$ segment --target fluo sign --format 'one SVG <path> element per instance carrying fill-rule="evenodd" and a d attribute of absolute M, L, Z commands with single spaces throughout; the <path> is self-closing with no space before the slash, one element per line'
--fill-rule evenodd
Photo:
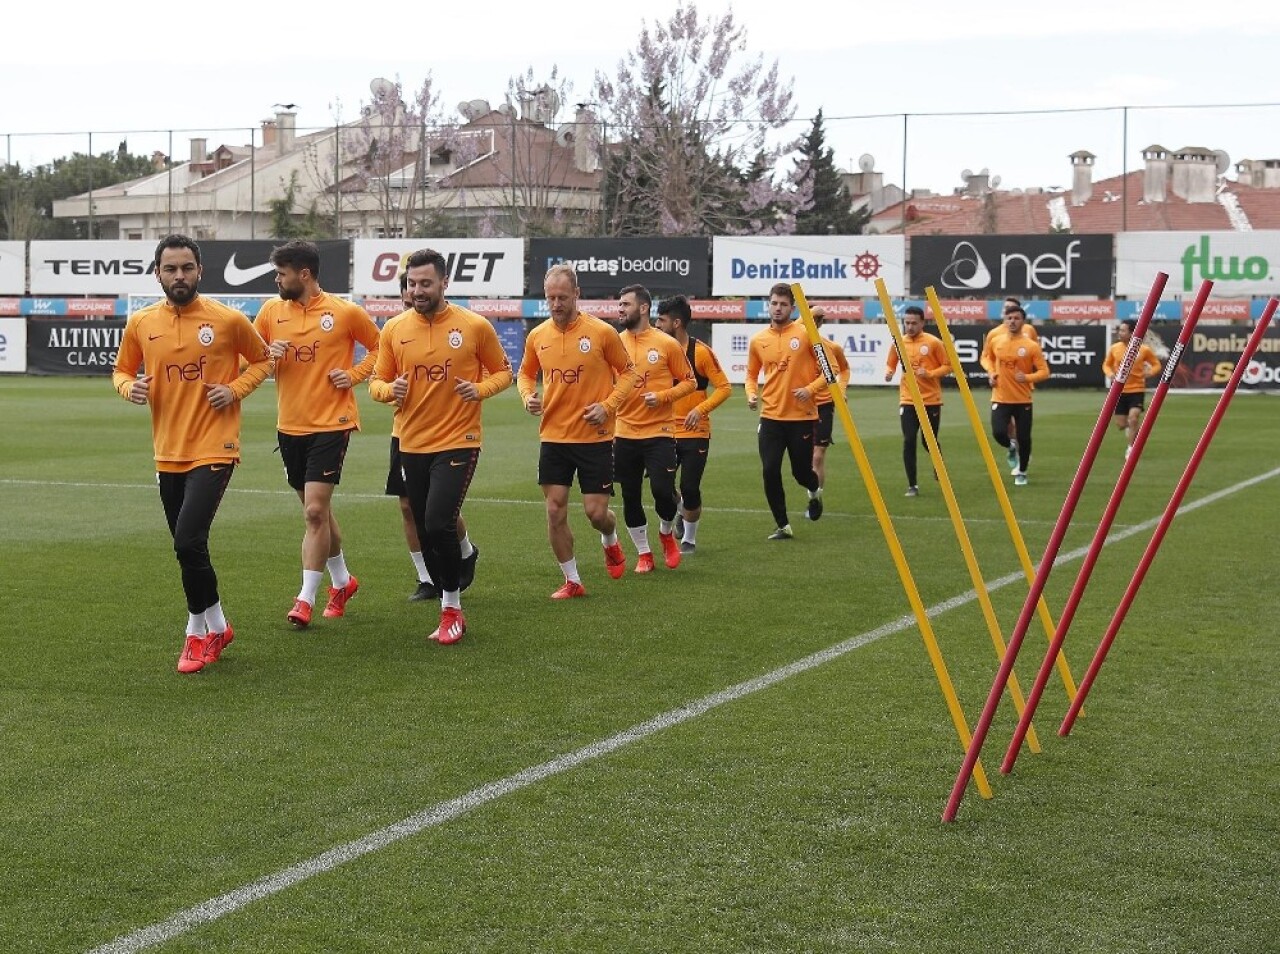
<path fill-rule="evenodd" d="M 1116 294 L 1138 298 L 1147 294 L 1156 271 L 1169 273 L 1168 294 L 1192 295 L 1205 279 L 1215 282 L 1212 293 L 1215 298 L 1238 298 L 1270 296 L 1280 292 L 1280 275 L 1276 275 L 1272 262 L 1280 262 L 1280 230 L 1239 232 L 1136 232 L 1117 235 Z"/>

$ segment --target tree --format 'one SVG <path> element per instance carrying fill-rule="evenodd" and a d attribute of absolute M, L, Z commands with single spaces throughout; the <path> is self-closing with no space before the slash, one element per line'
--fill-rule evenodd
<path fill-rule="evenodd" d="M 280 240 L 312 240 L 331 237 L 334 233 L 332 222 L 320 214 L 314 202 L 304 217 L 300 219 L 296 216 L 295 211 L 299 189 L 299 171 L 293 170 L 289 181 L 284 188 L 284 196 L 268 201 L 272 226 L 272 238 Z"/>
<path fill-rule="evenodd" d="M 612 150 L 606 185 L 606 229 L 612 233 L 697 234 L 788 233 L 794 229 L 794 215 L 809 204 L 807 187 L 790 176 L 775 182 L 775 164 L 797 144 L 771 141 L 794 117 L 791 83 L 779 80 L 777 61 L 767 68 L 760 55 L 743 60 L 747 37 L 730 12 L 702 21 L 694 4 L 682 2 L 667 23 L 650 26 L 644 22 L 634 51 L 618 64 L 617 77 L 595 74 L 594 96 L 604 110 L 608 128 L 616 132 L 621 144 Z"/>
<path fill-rule="evenodd" d="M 77 152 L 26 171 L 16 164 L 5 167 L 3 173 L 4 186 L 0 193 L 0 219 L 5 239 L 58 238 L 98 238 L 98 234 L 90 234 L 89 221 L 54 220 L 52 216 L 53 202 L 151 174 L 155 171 L 149 158 L 129 155 L 126 142 L 122 141 L 116 150 L 92 156 Z"/>
<path fill-rule="evenodd" d="M 870 216 L 869 208 L 852 211 L 852 199 L 835 166 L 833 150 L 826 145 L 822 109 L 815 115 L 811 129 L 800 146 L 800 155 L 796 162 L 798 180 L 810 187 L 812 204 L 796 215 L 796 234 L 813 235 L 844 235 L 861 234 Z"/>

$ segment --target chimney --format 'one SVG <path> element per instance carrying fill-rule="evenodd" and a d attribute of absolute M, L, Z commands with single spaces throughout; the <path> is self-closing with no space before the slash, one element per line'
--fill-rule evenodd
<path fill-rule="evenodd" d="M 277 139 L 277 125 L 276 120 L 263 120 L 261 124 L 262 130 L 262 147 L 269 147 L 275 144 Z"/>
<path fill-rule="evenodd" d="M 1092 177 L 1092 167 L 1096 156 L 1086 150 L 1079 150 L 1070 155 L 1073 168 L 1073 182 L 1071 200 L 1072 206 L 1081 206 L 1087 203 L 1091 197 L 1093 192 Z"/>
<path fill-rule="evenodd" d="M 579 171 L 586 173 L 594 172 L 599 168 L 600 162 L 599 152 L 600 148 L 599 124 L 593 111 L 584 103 L 576 108 L 573 140 L 574 164 Z"/>
<path fill-rule="evenodd" d="M 1189 203 L 1208 203 L 1216 201 L 1217 159 L 1213 151 L 1202 147 L 1186 146 L 1174 154 L 1171 188 L 1174 194 L 1182 198 Z"/>
<path fill-rule="evenodd" d="M 193 165 L 202 164 L 207 161 L 207 140 L 204 138 L 190 138 L 190 163 Z"/>
<path fill-rule="evenodd" d="M 1143 198 L 1144 203 L 1162 203 L 1166 201 L 1170 170 L 1170 151 L 1157 143 L 1145 148 L 1142 153 L 1145 163 Z"/>
<path fill-rule="evenodd" d="M 990 177 L 989 170 L 985 167 L 976 174 L 967 169 L 962 172 L 962 178 L 965 183 L 962 194 L 975 197 L 981 196 L 990 191 Z"/>
<path fill-rule="evenodd" d="M 296 113 L 289 110 L 281 110 L 276 113 L 276 124 L 278 131 L 278 139 L 279 153 L 283 155 L 293 150 L 296 133 Z"/>

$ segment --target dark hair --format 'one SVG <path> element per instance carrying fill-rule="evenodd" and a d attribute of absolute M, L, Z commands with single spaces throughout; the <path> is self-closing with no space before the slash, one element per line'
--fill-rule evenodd
<path fill-rule="evenodd" d="M 270 260 L 273 265 L 292 268 L 298 271 L 305 269 L 310 271 L 313 278 L 318 280 L 320 276 L 320 256 L 318 247 L 312 242 L 301 240 L 293 240 L 273 249 Z"/>
<path fill-rule="evenodd" d="M 201 256 L 198 244 L 192 239 L 185 235 L 175 233 L 166 236 L 160 240 L 156 248 L 154 263 L 158 269 L 162 254 L 164 250 L 185 248 L 191 250 L 197 265 L 201 265 Z"/>
<path fill-rule="evenodd" d="M 770 289 L 770 297 L 778 296 L 787 298 L 793 305 L 795 301 L 794 294 L 789 284 L 785 283 L 776 283 Z"/>
<path fill-rule="evenodd" d="M 1022 304 L 1018 298 L 1011 296 L 1004 298 L 1005 306 L 1010 306 L 1021 308 Z"/>
<path fill-rule="evenodd" d="M 634 294 L 639 303 L 643 304 L 647 308 L 652 306 L 652 296 L 646 287 L 640 284 L 632 284 L 622 288 L 619 293 L 619 299 L 628 294 Z"/>
<path fill-rule="evenodd" d="M 403 294 L 407 289 L 407 268 L 400 271 L 398 280 L 401 294 Z"/>
<path fill-rule="evenodd" d="M 923 321 L 924 315 L 924 311 L 920 306 L 912 305 L 906 307 L 904 310 L 904 315 L 912 315 L 920 317 Z"/>
<path fill-rule="evenodd" d="M 1016 313 L 1021 316 L 1025 321 L 1026 317 L 1026 311 L 1019 305 L 1012 305 L 1006 310 L 1006 315 Z"/>
<path fill-rule="evenodd" d="M 1118 326 L 1126 326 L 1131 334 L 1135 327 L 1135 323 L 1133 319 L 1123 319 L 1118 322 Z"/>
<path fill-rule="evenodd" d="M 444 279 L 448 274 L 448 268 L 446 260 L 442 254 L 433 249 L 424 248 L 411 253 L 406 260 L 405 269 L 405 275 L 410 269 L 430 265 L 434 266 L 439 276 Z"/>
<path fill-rule="evenodd" d="M 660 301 L 657 310 L 658 316 L 669 315 L 687 328 L 692 318 L 691 307 L 685 295 L 676 295 Z"/>

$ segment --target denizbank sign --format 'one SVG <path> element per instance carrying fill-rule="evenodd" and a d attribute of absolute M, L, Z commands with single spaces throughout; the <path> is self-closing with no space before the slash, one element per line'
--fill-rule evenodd
<path fill-rule="evenodd" d="M 1213 280 L 1213 296 L 1220 298 L 1275 295 L 1280 292 L 1280 230 L 1238 232 L 1140 232 L 1122 233 L 1116 236 L 1117 260 L 1116 295 L 1136 297 L 1146 295 L 1157 272 L 1164 271 L 1170 275 L 1165 294 L 1194 295 L 1203 280 Z"/>
<path fill-rule="evenodd" d="M 781 236 L 777 237 L 717 237 L 713 239 L 713 295 L 766 297 L 775 283 L 800 283 L 807 297 L 875 297 L 875 279 L 883 279 L 891 295 L 903 295 L 905 278 L 905 239 L 900 236 Z"/>

